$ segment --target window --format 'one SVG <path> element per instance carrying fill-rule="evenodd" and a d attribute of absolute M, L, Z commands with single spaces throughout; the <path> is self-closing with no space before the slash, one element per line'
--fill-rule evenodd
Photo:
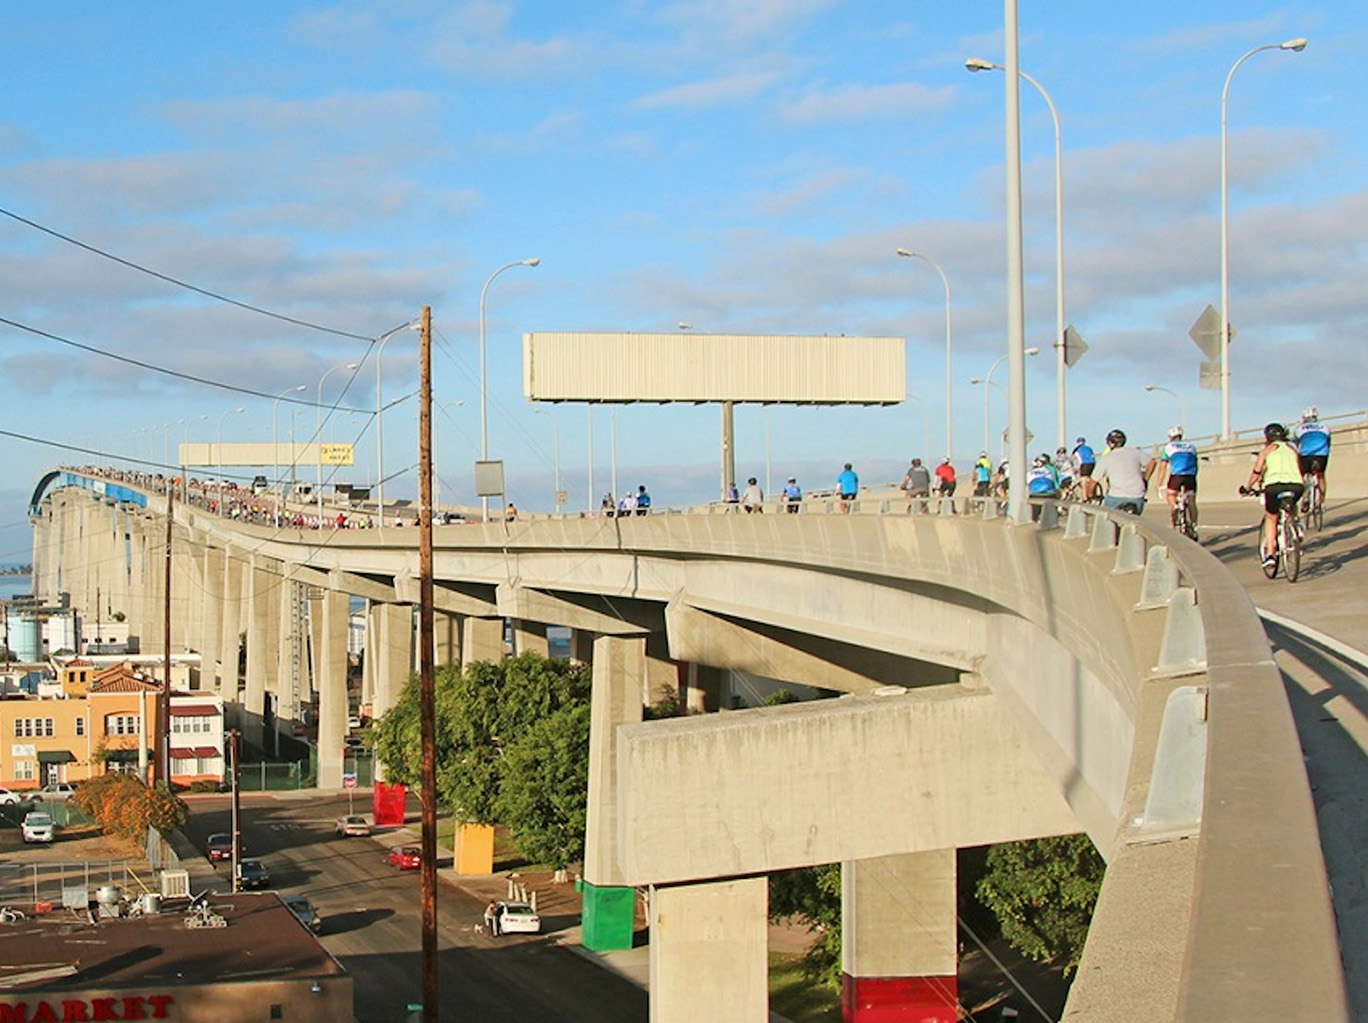
<path fill-rule="evenodd" d="M 14 776 L 17 781 L 31 781 L 35 779 L 34 765 L 34 761 L 24 760 L 17 760 L 14 764 Z"/>
<path fill-rule="evenodd" d="M 140 719 L 138 715 L 109 715 L 106 717 L 105 732 L 109 735 L 135 735 L 140 733 L 139 725 Z"/>
<path fill-rule="evenodd" d="M 85 725 L 85 718 L 78 716 L 75 720 L 75 735 L 79 737 L 84 736 L 86 732 Z"/>
<path fill-rule="evenodd" d="M 55 733 L 55 720 L 51 718 L 15 718 L 14 733 L 16 737 L 52 737 Z"/>
<path fill-rule="evenodd" d="M 178 716 L 172 718 L 172 733 L 208 733 L 212 730 L 213 718 L 206 716 Z"/>

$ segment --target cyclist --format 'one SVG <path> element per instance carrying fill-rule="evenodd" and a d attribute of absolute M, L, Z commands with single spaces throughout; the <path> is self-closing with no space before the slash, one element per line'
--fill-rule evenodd
<path fill-rule="evenodd" d="M 1093 479 L 1098 486 L 1105 480 L 1109 486 L 1103 503 L 1105 507 L 1116 510 L 1134 510 L 1135 515 L 1143 512 L 1149 480 L 1154 470 L 1154 459 L 1135 448 L 1127 447 L 1127 438 L 1124 432 L 1114 428 L 1106 435 L 1108 450 L 1098 461 Z"/>
<path fill-rule="evenodd" d="M 1262 480 L 1265 510 L 1261 548 L 1262 561 L 1265 567 L 1276 565 L 1276 535 L 1279 507 L 1283 500 L 1298 501 L 1304 492 L 1297 451 L 1288 441 L 1285 426 L 1276 422 L 1267 424 L 1264 430 L 1266 444 L 1257 457 L 1245 489 L 1254 489 Z"/>
<path fill-rule="evenodd" d="M 1160 451 L 1159 460 L 1166 473 L 1166 484 L 1164 493 L 1171 510 L 1171 520 L 1176 516 L 1177 495 L 1181 490 L 1190 493 L 1189 504 L 1194 527 L 1197 521 L 1197 506 L 1196 502 L 1198 463 L 1197 449 L 1192 443 L 1184 440 L 1184 432 L 1182 426 L 1173 426 L 1168 432 L 1169 441 Z"/>
<path fill-rule="evenodd" d="M 1061 496 L 1067 496 L 1074 484 L 1075 468 L 1073 460 L 1066 448 L 1061 446 L 1056 451 L 1052 463 L 1058 482 Z"/>
<path fill-rule="evenodd" d="M 975 484 L 974 497 L 987 497 L 993 471 L 991 462 L 987 451 L 982 451 L 975 462 L 973 471 Z"/>
<path fill-rule="evenodd" d="M 1294 429 L 1292 440 L 1296 443 L 1299 454 L 1299 465 L 1303 477 L 1315 474 L 1320 490 L 1322 503 L 1326 495 L 1325 471 L 1328 465 L 1331 441 L 1329 428 L 1319 421 L 1318 408 L 1313 405 L 1303 411 L 1300 424 Z M 1303 503 L 1302 511 L 1308 510 Z"/>
<path fill-rule="evenodd" d="M 1054 465 L 1048 454 L 1042 453 L 1037 456 L 1028 470 L 1026 478 L 1029 496 L 1035 498 L 1058 497 L 1060 489 L 1060 481 Z"/>
<path fill-rule="evenodd" d="M 1077 474 L 1082 481 L 1083 495 L 1084 500 L 1090 500 L 1095 489 L 1095 485 L 1091 479 L 1097 461 L 1093 450 L 1087 443 L 1085 438 L 1080 436 L 1076 441 L 1072 454 L 1077 466 Z"/>

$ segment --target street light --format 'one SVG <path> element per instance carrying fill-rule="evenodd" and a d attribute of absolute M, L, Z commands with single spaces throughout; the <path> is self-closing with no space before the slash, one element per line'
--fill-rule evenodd
<path fill-rule="evenodd" d="M 318 387 L 316 406 L 316 429 L 314 438 L 316 462 L 316 480 L 317 492 L 316 497 L 318 512 L 319 527 L 321 530 L 323 522 L 321 437 L 322 421 L 321 411 L 322 407 L 322 391 L 323 385 L 329 375 L 335 371 L 341 369 L 353 371 L 359 368 L 359 362 L 351 362 L 346 364 L 335 366 L 324 372 L 319 382 Z"/>
<path fill-rule="evenodd" d="M 1161 392 L 1170 395 L 1175 401 L 1178 406 L 1180 414 L 1180 425 L 1186 435 L 1186 427 L 1188 419 L 1186 407 L 1181 397 L 1174 391 L 1169 388 L 1157 385 L 1147 384 L 1143 388 L 1148 392 Z"/>
<path fill-rule="evenodd" d="M 1227 113 L 1229 88 L 1236 70 L 1249 58 L 1260 52 L 1276 49 L 1300 52 L 1307 46 L 1307 38 L 1295 38 L 1279 44 L 1266 44 L 1253 48 L 1236 61 L 1226 77 L 1221 100 L 1221 308 L 1221 344 L 1222 440 L 1230 438 L 1230 371 L 1229 366 L 1230 324 L 1229 299 L 1229 228 L 1228 205 Z"/>
<path fill-rule="evenodd" d="M 988 385 L 992 385 L 992 375 L 1001 364 L 1008 359 L 1009 355 L 1003 355 L 996 359 L 984 377 L 971 377 L 970 384 L 984 384 L 984 451 L 991 452 L 990 403 L 990 390 Z M 1028 356 L 1034 356 L 1040 353 L 1040 348 L 1036 346 L 1025 348 L 1023 355 Z"/>
<path fill-rule="evenodd" d="M 1018 75 L 1038 91 L 1048 106 L 1054 126 L 1055 158 L 1054 176 L 1055 192 L 1056 268 L 1056 329 L 1054 345 L 1056 352 L 1058 445 L 1064 447 L 1067 443 L 1066 412 L 1066 379 L 1067 361 L 1065 325 L 1064 280 L 1064 256 L 1062 172 L 1062 143 L 1060 122 L 1056 107 L 1050 95 L 1036 79 L 1018 68 Z M 978 58 L 970 58 L 964 63 L 967 71 L 1006 70 L 1003 66 Z"/>
<path fill-rule="evenodd" d="M 215 461 L 218 468 L 219 514 L 223 514 L 223 447 L 223 425 L 228 415 L 242 413 L 246 410 L 240 406 L 227 411 L 221 416 L 218 428 L 218 443 Z"/>
<path fill-rule="evenodd" d="M 488 462 L 487 395 L 485 305 L 487 293 L 495 278 L 505 271 L 520 266 L 535 267 L 539 265 L 541 259 L 535 257 L 504 264 L 491 274 L 483 286 L 480 297 L 479 312 L 480 382 L 481 428 L 481 462 Z M 488 496 L 482 496 L 482 521 L 489 521 Z"/>
<path fill-rule="evenodd" d="M 896 251 L 898 256 L 921 259 L 933 267 L 941 277 L 944 288 L 945 298 L 946 364 L 946 392 L 945 396 L 946 414 L 946 457 L 953 457 L 953 397 L 952 352 L 951 291 L 948 279 L 940 265 L 932 257 L 900 247 Z"/>
<path fill-rule="evenodd" d="M 383 529 L 384 509 L 383 428 L 383 413 L 381 363 L 385 344 L 394 336 L 407 329 L 420 330 L 420 322 L 413 320 L 386 333 L 379 338 L 376 353 L 376 414 L 377 436 L 377 503 L 379 528 Z"/>
<path fill-rule="evenodd" d="M 289 394 L 302 392 L 306 390 L 306 384 L 301 384 L 284 391 L 276 398 L 273 407 L 273 473 L 277 495 L 276 510 L 278 515 L 283 503 L 283 491 L 278 453 L 278 407 L 281 400 Z M 293 421 L 292 416 L 291 431 L 291 454 L 292 474 L 295 457 L 294 444 Z"/>
<path fill-rule="evenodd" d="M 560 510 L 561 504 L 560 498 L 561 492 L 560 464 L 561 436 L 558 421 L 554 409 L 546 408 L 533 409 L 534 414 L 545 414 L 551 416 L 553 423 L 555 441 L 554 482 L 555 492 L 553 500 L 553 506 L 556 510 Z"/>

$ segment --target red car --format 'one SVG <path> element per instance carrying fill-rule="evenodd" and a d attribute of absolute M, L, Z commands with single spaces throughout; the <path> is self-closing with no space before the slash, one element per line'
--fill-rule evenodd
<path fill-rule="evenodd" d="M 417 846 L 397 846 L 390 849 L 388 856 L 388 860 L 390 864 L 401 869 L 419 869 L 421 865 L 421 848 Z"/>

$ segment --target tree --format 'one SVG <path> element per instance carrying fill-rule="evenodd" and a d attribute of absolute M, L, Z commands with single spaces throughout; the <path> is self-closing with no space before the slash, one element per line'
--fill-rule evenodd
<path fill-rule="evenodd" d="M 1106 866 L 1085 834 L 994 845 L 987 853 L 986 872 L 976 887 L 976 897 L 996 915 L 1004 935 L 1022 954 L 1037 961 L 1062 960 L 1066 973 L 1077 968 Z"/>
<path fill-rule="evenodd" d="M 816 932 L 818 937 L 805 954 L 803 964 L 804 972 L 824 986 L 839 990 L 841 982 L 842 900 L 842 871 L 839 863 L 777 872 L 769 876 L 769 917 L 775 921 L 794 917 Z"/>
<path fill-rule="evenodd" d="M 526 856 L 549 861 L 576 859 L 582 851 L 587 778 L 590 677 L 585 667 L 529 653 L 495 662 L 478 662 L 465 667 L 443 666 L 434 679 L 438 797 L 466 822 L 510 824 Z M 394 782 L 415 786 L 420 780 L 419 680 L 412 677 L 393 708 L 371 727 L 372 748 Z M 507 802 L 500 799 L 505 785 L 509 791 Z"/>

